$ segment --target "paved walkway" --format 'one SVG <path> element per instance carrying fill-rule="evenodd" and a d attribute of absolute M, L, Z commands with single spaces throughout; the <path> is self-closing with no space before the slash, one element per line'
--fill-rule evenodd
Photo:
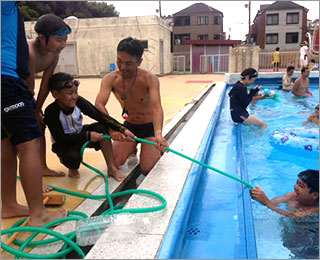
<path fill-rule="evenodd" d="M 216 83 L 225 79 L 224 74 L 219 74 L 215 75 L 170 75 L 159 78 L 162 103 L 164 111 L 164 125 L 166 125 L 185 105 L 189 103 L 204 89 L 211 83 Z M 80 169 L 81 179 L 73 179 L 66 177 L 44 177 L 44 183 L 71 190 L 92 193 L 102 182 L 102 178 L 97 178 L 96 174 L 89 171 L 81 165 Z M 100 88 L 101 78 L 80 78 L 79 94 L 93 103 Z M 50 168 L 67 172 L 66 168 L 60 163 L 56 155 L 51 152 L 51 138 L 48 130 L 46 130 L 47 158 L 47 163 Z M 101 152 L 96 152 L 91 148 L 85 155 L 85 161 L 106 172 L 106 166 Z M 121 113 L 122 109 L 112 94 L 107 105 L 108 110 L 110 115 L 122 123 Z M 84 200 L 79 198 L 68 195 L 64 207 L 68 210 L 73 210 Z M 4 229 L 11 227 L 19 218 L 1 220 L 1 228 Z M 18 183 L 18 201 L 26 206 L 26 203 L 20 183 Z M 54 101 L 50 93 L 43 107 L 45 107 Z M 84 123 L 91 123 L 93 120 L 84 117 Z M 41 81 L 37 78 L 36 83 L 36 93 Z M 5 258 L 14 258 L 6 253 L 2 256 Z M 48 210 L 57 210 L 55 208 Z"/>

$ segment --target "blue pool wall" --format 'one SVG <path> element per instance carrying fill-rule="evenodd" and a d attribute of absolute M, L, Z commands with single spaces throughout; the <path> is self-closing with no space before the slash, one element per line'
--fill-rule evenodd
<path fill-rule="evenodd" d="M 196 191 L 201 178 L 202 166 L 194 163 L 191 168 L 187 179 L 180 197 L 174 213 L 171 220 L 164 239 L 156 259 L 176 259 L 180 258 L 180 253 L 182 246 L 182 234 L 184 234 L 194 200 Z M 207 130 L 199 150 L 195 159 L 199 161 L 204 161 L 208 150 L 210 149 L 213 138 L 210 131 Z M 223 97 L 225 96 L 226 87 L 224 87 L 224 90 L 221 95 L 215 111 L 209 124 L 207 129 L 211 129 L 215 128 L 221 109 L 223 101 Z"/>
<path fill-rule="evenodd" d="M 183 240 L 183 236 L 187 225 L 197 189 L 204 168 L 194 163 L 190 170 L 189 175 L 185 184 L 175 211 L 157 257 L 159 259 L 180 259 Z M 237 186 L 237 192 L 240 198 L 237 203 L 239 222 L 239 229 L 240 243 L 237 243 L 237 249 L 235 249 L 235 258 L 244 258 L 253 259 L 257 258 L 257 251 L 255 241 L 255 236 L 249 189 L 239 183 Z M 212 148 L 212 143 L 214 139 L 214 131 L 222 108 L 224 104 L 224 98 L 228 87 L 225 86 L 224 90 L 220 97 L 217 107 L 213 116 L 211 119 L 207 129 L 206 134 L 203 139 L 198 153 L 196 159 L 205 163 L 208 150 Z M 242 134 L 241 125 L 233 127 L 233 135 L 237 136 L 237 141 L 236 145 L 237 151 L 242 151 L 242 152 L 238 154 L 236 163 L 237 167 L 238 177 L 248 182 L 245 153 L 243 152 Z"/>

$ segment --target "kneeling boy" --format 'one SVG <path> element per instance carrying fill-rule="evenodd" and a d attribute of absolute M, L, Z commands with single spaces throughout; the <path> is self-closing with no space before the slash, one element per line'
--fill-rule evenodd
<path fill-rule="evenodd" d="M 122 181 L 126 177 L 114 166 L 111 141 L 107 139 L 103 139 L 102 135 L 108 133 L 109 128 L 122 133 L 122 140 L 130 141 L 135 136 L 121 124 L 111 117 L 101 112 L 92 105 L 89 101 L 78 95 L 79 81 L 73 79 L 71 75 L 64 73 L 56 73 L 49 79 L 49 89 L 56 100 L 45 109 L 45 124 L 47 125 L 54 140 L 52 147 L 52 151 L 57 154 L 60 160 L 69 170 L 69 177 L 76 178 L 81 177 L 78 170 L 81 162 L 81 148 L 86 141 L 92 141 L 88 146 L 97 150 L 101 149 L 108 167 L 108 175 L 113 177 L 118 181 Z M 86 125 L 82 124 L 83 117 L 82 113 L 97 121 L 97 123 Z"/>

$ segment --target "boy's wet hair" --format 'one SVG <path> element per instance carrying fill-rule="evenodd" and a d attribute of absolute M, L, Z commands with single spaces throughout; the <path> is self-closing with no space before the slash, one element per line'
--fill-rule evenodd
<path fill-rule="evenodd" d="M 57 35 L 62 36 L 71 33 L 71 29 L 68 24 L 65 23 L 62 18 L 59 17 L 53 14 L 45 14 L 40 17 L 36 23 L 34 28 L 37 33 L 39 34 L 43 34 L 46 38 L 46 43 L 47 45 L 50 35 Z"/>
<path fill-rule="evenodd" d="M 303 171 L 298 174 L 298 177 L 307 185 L 310 190 L 310 193 L 317 192 L 319 193 L 319 171 L 315 170 L 309 170 Z"/>
<path fill-rule="evenodd" d="M 138 40 L 131 37 L 128 37 L 120 41 L 117 47 L 117 52 L 125 52 L 131 55 L 132 56 L 137 58 L 137 60 L 138 62 L 141 58 L 143 54 L 144 50 L 144 48 L 141 42 Z"/>
<path fill-rule="evenodd" d="M 74 78 L 69 74 L 61 72 L 58 72 L 50 77 L 48 84 L 49 88 L 50 91 L 57 90 L 58 90 L 64 87 L 62 85 L 63 82 L 67 82 L 71 81 L 72 82 Z"/>
<path fill-rule="evenodd" d="M 287 68 L 287 72 L 292 71 L 290 70 L 295 70 L 295 67 L 293 66 L 288 66 Z"/>
<path fill-rule="evenodd" d="M 301 73 L 303 73 L 308 69 L 310 68 L 307 66 L 303 66 L 301 69 Z"/>
<path fill-rule="evenodd" d="M 279 51 L 281 49 L 278 47 L 277 46 L 276 51 Z"/>
<path fill-rule="evenodd" d="M 318 110 L 319 112 L 319 104 L 317 104 L 315 108 L 315 110 Z"/>
<path fill-rule="evenodd" d="M 255 69 L 251 68 L 247 68 L 249 69 L 245 69 L 241 74 L 241 78 L 244 79 L 247 77 L 245 76 L 249 76 L 250 80 L 251 79 L 255 77 L 258 77 L 258 73 Z"/>

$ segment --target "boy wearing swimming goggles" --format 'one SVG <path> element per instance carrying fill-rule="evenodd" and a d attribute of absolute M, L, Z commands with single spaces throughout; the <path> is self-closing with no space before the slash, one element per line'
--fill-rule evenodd
<path fill-rule="evenodd" d="M 42 171 L 43 176 L 64 176 L 66 173 L 49 169 L 46 163 L 45 129 L 44 121 L 41 109 L 49 93 L 48 81 L 53 74 L 59 59 L 59 55 L 66 45 L 66 43 L 68 36 L 71 32 L 71 28 L 59 17 L 53 14 L 45 14 L 39 18 L 34 28 L 38 35 L 36 39 L 28 40 L 30 59 L 28 65 L 31 74 L 26 80 L 30 91 L 34 94 L 35 80 L 35 74 L 43 71 L 43 74 L 35 106 L 36 117 L 43 135 L 40 139 L 40 147 Z"/>

